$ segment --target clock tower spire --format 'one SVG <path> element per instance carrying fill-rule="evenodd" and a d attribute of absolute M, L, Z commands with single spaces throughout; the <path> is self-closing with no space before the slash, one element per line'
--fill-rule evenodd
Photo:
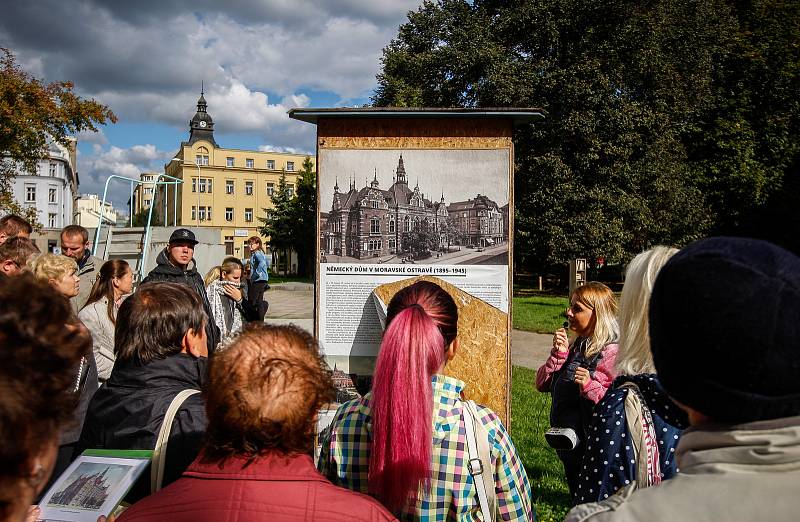
<path fill-rule="evenodd" d="M 204 89 L 201 84 L 201 94 L 197 102 L 197 110 L 194 116 L 190 122 L 190 138 L 188 143 L 190 145 L 199 140 L 204 140 L 208 141 L 216 147 L 219 147 L 213 136 L 213 129 L 214 125 L 213 120 L 207 111 L 207 103 L 204 97 Z"/>

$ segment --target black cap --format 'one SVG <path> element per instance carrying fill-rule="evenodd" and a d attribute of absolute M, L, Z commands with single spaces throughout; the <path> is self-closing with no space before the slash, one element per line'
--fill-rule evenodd
<path fill-rule="evenodd" d="M 194 245 L 198 244 L 200 242 L 196 240 L 195 235 L 190 229 L 180 228 L 173 231 L 170 237 L 169 242 L 170 243 L 182 241 L 183 242 L 188 242 Z"/>
<path fill-rule="evenodd" d="M 650 339 L 655 364 L 661 384 L 674 399 L 720 422 L 748 422 L 800 415 L 800 258 L 787 251 L 766 241 L 742 238 L 718 237 L 698 241 L 686 247 L 670 259 L 660 271 L 653 289 L 649 311 Z"/>

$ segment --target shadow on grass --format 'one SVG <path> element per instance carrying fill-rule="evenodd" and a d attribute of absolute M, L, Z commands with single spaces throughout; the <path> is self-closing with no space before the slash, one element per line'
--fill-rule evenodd
<path fill-rule="evenodd" d="M 544 433 L 549 427 L 550 395 L 535 390 L 535 371 L 515 366 L 512 375 L 512 439 L 530 480 L 537 519 L 544 522 L 562 521 L 571 506 L 571 502 L 563 472 L 563 467 L 554 450 L 548 446 L 544 438 Z"/>

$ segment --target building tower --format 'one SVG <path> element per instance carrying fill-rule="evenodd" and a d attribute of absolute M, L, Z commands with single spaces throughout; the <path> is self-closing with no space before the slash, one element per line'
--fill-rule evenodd
<path fill-rule="evenodd" d="M 396 182 L 399 183 L 407 184 L 406 175 L 406 171 L 405 171 L 403 159 L 401 153 L 399 160 L 398 166 L 396 172 Z"/>
<path fill-rule="evenodd" d="M 210 142 L 216 147 L 220 146 L 214 141 L 213 130 L 214 125 L 213 120 L 207 111 L 207 104 L 201 87 L 201 94 L 198 100 L 196 113 L 190 122 L 190 138 L 188 144 L 191 145 L 200 140 L 205 140 Z"/>

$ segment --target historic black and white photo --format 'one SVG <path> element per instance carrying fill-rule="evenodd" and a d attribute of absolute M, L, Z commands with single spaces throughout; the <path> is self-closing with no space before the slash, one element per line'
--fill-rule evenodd
<path fill-rule="evenodd" d="M 321 175 L 319 181 L 320 207 L 320 259 L 322 263 L 415 263 L 461 265 L 507 265 L 509 229 L 509 149 L 475 150 L 386 149 L 372 150 L 326 150 L 320 151 Z"/>

